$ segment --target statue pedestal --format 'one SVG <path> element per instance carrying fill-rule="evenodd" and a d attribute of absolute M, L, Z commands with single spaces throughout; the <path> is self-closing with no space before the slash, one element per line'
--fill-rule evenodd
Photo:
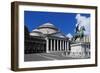
<path fill-rule="evenodd" d="M 82 42 L 84 43 L 80 42 L 75 42 L 77 43 L 71 44 L 70 48 L 71 46 L 70 57 L 75 58 L 89 58 L 90 56 L 90 43 L 86 43 Z"/>

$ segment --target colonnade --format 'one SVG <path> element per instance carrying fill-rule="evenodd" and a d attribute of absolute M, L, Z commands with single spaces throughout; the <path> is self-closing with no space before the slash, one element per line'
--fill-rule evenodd
<path fill-rule="evenodd" d="M 67 40 L 63 39 L 55 39 L 47 38 L 46 45 L 47 50 L 46 48 L 47 52 L 56 52 L 57 51 L 58 52 L 63 51 L 67 51 L 69 48 L 69 42 Z"/>

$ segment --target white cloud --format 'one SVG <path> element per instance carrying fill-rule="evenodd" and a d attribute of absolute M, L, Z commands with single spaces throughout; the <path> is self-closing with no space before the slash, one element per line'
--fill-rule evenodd
<path fill-rule="evenodd" d="M 69 32 L 66 36 L 71 39 L 73 37 Z"/>
<path fill-rule="evenodd" d="M 82 26 L 86 27 L 85 28 L 84 34 L 87 35 L 91 34 L 90 33 L 90 17 L 83 16 L 79 14 L 77 14 L 75 18 L 76 18 L 77 21 L 76 26 L 79 24 L 79 28 Z"/>

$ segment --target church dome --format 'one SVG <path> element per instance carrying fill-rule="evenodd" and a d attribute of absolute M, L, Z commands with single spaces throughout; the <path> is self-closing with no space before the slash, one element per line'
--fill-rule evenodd
<path fill-rule="evenodd" d="M 52 24 L 50 23 L 46 23 L 38 27 L 39 32 L 40 31 L 44 34 L 50 34 L 58 32 L 58 29 Z"/>
<path fill-rule="evenodd" d="M 38 36 L 42 37 L 43 36 L 42 32 L 41 32 L 37 29 L 33 29 L 35 30 L 31 30 L 33 31 L 29 34 L 32 36 Z"/>
<path fill-rule="evenodd" d="M 38 29 L 46 28 L 50 28 L 56 30 L 58 29 L 52 24 L 50 23 L 46 23 L 38 27 Z"/>

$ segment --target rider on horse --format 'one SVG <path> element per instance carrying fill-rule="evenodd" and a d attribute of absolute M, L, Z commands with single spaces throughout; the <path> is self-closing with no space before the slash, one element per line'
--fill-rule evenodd
<path fill-rule="evenodd" d="M 73 36 L 74 42 L 77 38 L 81 38 L 79 39 L 83 38 L 84 34 L 85 28 L 84 26 L 79 26 L 79 24 L 78 24 L 75 29 L 75 35 Z"/>

